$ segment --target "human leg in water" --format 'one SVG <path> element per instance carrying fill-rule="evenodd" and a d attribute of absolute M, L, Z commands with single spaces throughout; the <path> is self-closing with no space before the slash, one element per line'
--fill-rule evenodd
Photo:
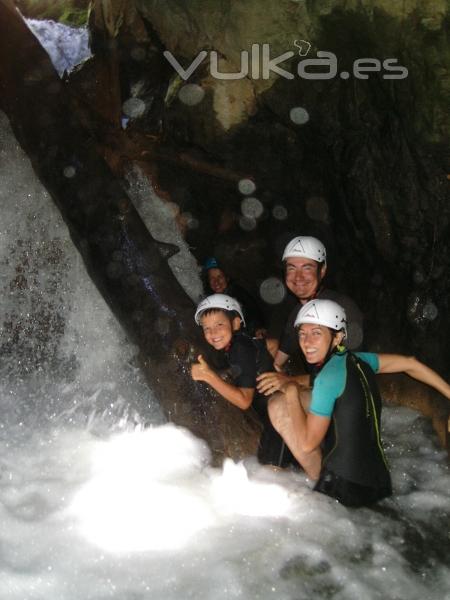
<path fill-rule="evenodd" d="M 274 427 L 282 437 L 294 456 L 301 465 L 309 477 L 314 480 L 318 479 L 321 469 L 322 454 L 320 447 L 316 448 L 310 452 L 306 452 L 302 449 L 301 430 L 301 419 L 306 417 L 306 411 L 310 401 L 310 392 L 306 391 L 300 391 L 296 385 L 297 393 L 292 393 L 276 392 L 269 400 L 268 410 L 270 418 Z"/>

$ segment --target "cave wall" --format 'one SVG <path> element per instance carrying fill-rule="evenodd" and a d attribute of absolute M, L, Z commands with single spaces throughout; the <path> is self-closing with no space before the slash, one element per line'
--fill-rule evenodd
<path fill-rule="evenodd" d="M 449 335 L 449 180 L 450 82 L 449 3 L 443 0 L 394 3 L 382 0 L 309 2 L 286 0 L 275 3 L 267 1 L 226 2 L 136 0 L 136 7 L 160 43 L 186 69 L 201 51 L 218 51 L 221 71 L 239 72 L 241 50 L 251 51 L 252 44 L 269 44 L 271 58 L 293 49 L 295 56 L 279 65 L 294 74 L 293 80 L 271 74 L 269 79 L 247 77 L 232 82 L 212 78 L 207 57 L 186 82 L 173 74 L 170 83 L 177 91 L 165 105 L 164 124 L 165 139 L 231 171 L 251 176 L 257 184 L 257 195 L 266 209 L 253 232 L 239 228 L 240 196 L 235 184 L 195 174 L 161 167 L 160 181 L 178 200 L 182 210 L 192 213 L 203 226 L 186 234 L 200 260 L 207 254 L 218 253 L 232 272 L 256 292 L 259 282 L 277 270 L 281 247 L 290 234 L 315 234 L 323 239 L 330 252 L 330 284 L 352 294 L 366 314 L 366 346 L 376 350 L 412 352 L 448 374 L 447 339 Z M 316 58 L 317 51 L 333 52 L 339 64 L 336 78 L 309 80 L 297 76 L 301 40 L 312 44 L 306 58 Z M 408 68 L 408 76 L 400 80 L 386 78 L 387 71 L 371 72 L 366 80 L 354 77 L 353 66 L 358 58 L 397 59 L 397 65 Z M 205 96 L 198 105 L 184 104 L 178 91 L 189 83 L 201 87 Z M 291 109 L 297 107 L 307 110 L 308 121 L 301 125 L 291 121 Z M 280 205 L 286 208 L 289 218 L 283 221 L 273 218 L 273 208 Z M 346 80 L 338 75 L 344 70 L 351 74 Z"/>
<path fill-rule="evenodd" d="M 142 117 L 130 118 L 129 137 L 140 131 L 157 139 L 164 151 L 189 155 L 189 162 L 158 161 L 157 184 L 176 205 L 188 241 L 200 262 L 209 254 L 217 254 L 233 276 L 257 295 L 260 282 L 270 275 L 280 275 L 279 255 L 289 235 L 310 233 L 323 239 L 329 250 L 329 284 L 353 295 L 366 316 L 366 348 L 414 353 L 446 375 L 449 371 L 446 343 L 449 333 L 449 203 L 450 61 L 448 0 L 389 2 L 385 0 L 242 0 L 172 0 L 94 1 L 90 24 L 97 49 L 103 42 L 105 62 L 119 62 L 117 86 L 107 99 L 97 84 L 97 107 L 116 129 L 120 126 L 121 106 L 106 108 L 108 104 L 140 99 L 148 108 Z M 220 72 L 239 72 L 242 51 L 251 52 L 252 44 L 269 44 L 271 58 L 290 51 L 294 55 L 279 66 L 293 74 L 292 80 L 272 73 L 267 79 L 253 75 L 230 81 L 211 76 L 210 51 L 218 52 Z M 236 183 L 245 175 L 254 179 L 264 211 L 253 230 L 243 230 L 240 222 L 242 197 Z M 315 58 L 319 50 L 335 54 L 339 73 L 331 79 L 307 79 L 297 76 L 297 65 L 301 60 Z M 367 79 L 358 79 L 353 72 L 356 59 L 363 58 L 394 59 L 409 70 L 406 79 L 387 79 L 385 70 L 369 73 Z M 209 54 L 185 82 L 162 55 L 166 49 L 186 70 L 201 50 Z M 299 124 L 291 119 L 291 109 L 306 110 L 307 121 Z M 109 36 L 100 43 L 96 29 L 103 20 Z M 201 100 L 183 98 L 183 92 L 191 85 Z M 288 218 L 274 217 L 281 206 Z M 338 76 L 343 70 L 351 74 L 347 79 Z M 94 80 L 103 80 L 94 68 Z M 111 29 L 109 15 L 118 26 Z"/>

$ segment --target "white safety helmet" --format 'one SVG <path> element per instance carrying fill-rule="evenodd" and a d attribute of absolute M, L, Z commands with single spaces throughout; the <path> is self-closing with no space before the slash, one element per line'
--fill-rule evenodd
<path fill-rule="evenodd" d="M 242 309 L 238 301 L 235 299 L 227 295 L 218 293 L 209 296 L 204 299 L 198 304 L 195 315 L 195 321 L 197 325 L 200 325 L 200 317 L 203 312 L 210 309 L 219 309 L 227 311 L 234 311 L 238 313 L 242 320 L 244 326 L 245 326 L 245 322 Z"/>
<path fill-rule="evenodd" d="M 295 320 L 294 327 L 297 327 L 304 323 L 322 325 L 337 331 L 343 331 L 346 338 L 347 332 L 347 320 L 345 310 L 338 304 L 332 300 L 324 299 L 313 299 L 306 303 L 300 310 Z"/>
<path fill-rule="evenodd" d="M 308 236 L 299 236 L 292 239 L 285 248 L 282 258 L 283 261 L 289 257 L 296 258 L 306 258 L 317 261 L 319 263 L 326 263 L 326 250 L 321 241 L 314 237 Z"/>

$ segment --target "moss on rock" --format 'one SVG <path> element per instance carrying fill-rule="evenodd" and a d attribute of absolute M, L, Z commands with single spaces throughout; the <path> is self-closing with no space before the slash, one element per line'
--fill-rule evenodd
<path fill-rule="evenodd" d="M 77 27 L 86 25 L 88 18 L 88 12 L 90 0 L 61 0 L 58 2 L 52 2 L 48 0 L 14 0 L 17 6 L 26 18 L 55 20 L 54 21 Z"/>

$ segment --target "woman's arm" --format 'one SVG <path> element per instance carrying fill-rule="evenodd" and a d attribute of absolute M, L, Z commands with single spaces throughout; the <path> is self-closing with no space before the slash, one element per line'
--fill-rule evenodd
<path fill-rule="evenodd" d="M 379 368 L 378 373 L 398 373 L 403 372 L 413 378 L 434 388 L 448 399 L 450 399 L 450 385 L 434 371 L 413 357 L 391 354 L 378 354 L 379 364 Z"/>
<path fill-rule="evenodd" d="M 257 377 L 257 390 L 265 395 L 270 395 L 277 391 L 280 391 L 283 386 L 289 383 L 296 383 L 301 386 L 305 387 L 309 387 L 310 381 L 310 376 L 305 374 L 292 376 L 282 372 L 282 368 L 290 356 L 279 350 L 278 350 L 275 356 L 274 363 L 275 371 L 263 373 Z"/>
<path fill-rule="evenodd" d="M 216 373 L 208 365 L 200 354 L 198 357 L 198 363 L 192 365 L 191 370 L 191 376 L 196 381 L 202 381 L 210 385 L 216 391 L 228 401 L 238 407 L 244 410 L 248 409 L 252 403 L 254 392 L 254 388 L 240 388 L 225 381 Z"/>
<path fill-rule="evenodd" d="M 281 390 L 281 388 L 289 383 L 296 383 L 303 387 L 309 387 L 310 383 L 310 377 L 308 374 L 296 375 L 289 375 L 279 372 L 265 372 L 257 377 L 257 388 L 259 392 L 267 396 Z"/>

